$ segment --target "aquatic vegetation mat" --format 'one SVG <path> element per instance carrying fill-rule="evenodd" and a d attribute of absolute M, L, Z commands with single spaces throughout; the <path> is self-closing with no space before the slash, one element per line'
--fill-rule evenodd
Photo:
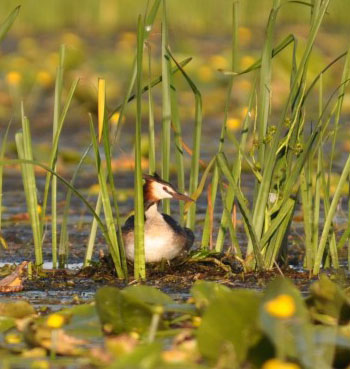
<path fill-rule="evenodd" d="M 323 274 L 320 279 L 311 285 L 307 299 L 303 297 L 298 289 L 290 280 L 279 277 L 270 282 L 264 292 L 245 289 L 232 289 L 214 282 L 198 281 L 193 285 L 186 301 L 179 301 L 153 287 L 142 285 L 129 286 L 123 289 L 112 286 L 104 286 L 98 290 L 92 302 L 69 307 L 53 312 L 43 306 L 35 308 L 23 299 L 15 301 L 0 299 L 0 349 L 3 368 L 149 368 L 264 368 L 346 368 L 350 363 L 350 300 L 348 292 L 337 285 Z"/>

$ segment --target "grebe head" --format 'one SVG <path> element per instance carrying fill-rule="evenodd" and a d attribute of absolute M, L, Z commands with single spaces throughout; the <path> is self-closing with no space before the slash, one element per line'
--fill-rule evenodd
<path fill-rule="evenodd" d="M 144 197 L 144 202 L 148 204 L 158 202 L 163 199 L 169 199 L 174 198 L 179 200 L 188 201 L 194 201 L 192 198 L 179 192 L 169 183 L 163 180 L 155 173 L 153 176 L 145 174 L 142 175 L 146 182 L 143 187 Z"/>

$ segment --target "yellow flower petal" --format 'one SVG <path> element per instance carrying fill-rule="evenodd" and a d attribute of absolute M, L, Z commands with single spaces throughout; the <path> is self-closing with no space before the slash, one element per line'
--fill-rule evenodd
<path fill-rule="evenodd" d="M 49 315 L 46 323 L 48 327 L 55 328 L 59 328 L 64 324 L 65 320 L 64 316 L 60 314 L 56 313 Z"/>
<path fill-rule="evenodd" d="M 36 78 L 38 83 L 43 86 L 46 87 L 50 86 L 52 84 L 53 80 L 52 76 L 46 71 L 39 71 Z"/>
<path fill-rule="evenodd" d="M 22 78 L 21 74 L 20 73 L 15 71 L 10 71 L 12 72 L 7 73 L 6 78 L 7 83 L 11 85 L 18 85 L 20 82 Z"/>
<path fill-rule="evenodd" d="M 278 318 L 289 318 L 293 316 L 296 310 L 295 301 L 290 295 L 282 294 L 275 298 L 265 303 L 264 307 L 265 309 L 269 314 L 274 316 Z"/>
<path fill-rule="evenodd" d="M 120 114 L 121 113 L 117 112 L 113 114 L 111 118 L 111 123 L 115 125 L 118 124 L 119 119 L 120 115 Z"/>
<path fill-rule="evenodd" d="M 214 69 L 226 69 L 228 68 L 228 64 L 227 59 L 220 55 L 214 55 L 210 57 L 210 63 Z"/>
<path fill-rule="evenodd" d="M 262 369 L 301 369 L 300 366 L 294 363 L 290 363 L 276 359 L 271 359 L 267 361 L 266 361 L 261 368 Z"/>
<path fill-rule="evenodd" d="M 241 127 L 241 121 L 239 119 L 235 118 L 229 118 L 227 121 L 227 127 L 229 130 L 236 131 Z"/>
<path fill-rule="evenodd" d="M 36 360 L 31 363 L 31 369 L 49 369 L 50 367 L 50 365 L 48 361 L 44 360 Z"/>
<path fill-rule="evenodd" d="M 5 338 L 6 343 L 11 344 L 19 344 L 21 341 L 22 340 L 20 335 L 15 333 L 10 333 L 6 335 Z"/>
<path fill-rule="evenodd" d="M 198 75 L 199 79 L 203 82 L 208 82 L 212 81 L 213 77 L 213 70 L 209 67 L 205 65 L 202 65 L 198 70 Z"/>

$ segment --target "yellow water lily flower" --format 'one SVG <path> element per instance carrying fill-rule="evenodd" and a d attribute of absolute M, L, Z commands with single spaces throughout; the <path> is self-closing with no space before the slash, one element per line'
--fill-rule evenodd
<path fill-rule="evenodd" d="M 20 82 L 22 78 L 21 74 L 19 72 L 15 71 L 9 71 L 11 72 L 7 73 L 6 78 L 7 83 L 11 85 L 18 85 Z"/>
<path fill-rule="evenodd" d="M 49 315 L 46 323 L 48 327 L 53 328 L 61 328 L 65 321 L 65 319 L 63 315 L 56 313 L 54 313 Z"/>
<path fill-rule="evenodd" d="M 280 294 L 282 295 L 279 295 L 275 298 L 265 303 L 264 307 L 265 309 L 269 314 L 281 319 L 289 318 L 293 316 L 296 310 L 296 307 L 294 299 L 289 295 L 285 294 Z"/>
<path fill-rule="evenodd" d="M 236 118 L 229 118 L 227 121 L 227 127 L 229 130 L 236 131 L 240 129 L 241 125 L 241 120 L 240 120 Z"/>
<path fill-rule="evenodd" d="M 38 83 L 42 86 L 47 87 L 51 85 L 53 81 L 53 79 L 51 75 L 46 71 L 42 70 L 37 73 L 36 79 Z"/>

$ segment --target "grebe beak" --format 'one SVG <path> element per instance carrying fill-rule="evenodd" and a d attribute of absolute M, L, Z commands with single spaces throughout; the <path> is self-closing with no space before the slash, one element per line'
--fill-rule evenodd
<path fill-rule="evenodd" d="M 188 202 L 194 202 L 194 200 L 188 196 L 176 191 L 176 192 L 170 194 L 176 199 L 181 200 Z"/>

